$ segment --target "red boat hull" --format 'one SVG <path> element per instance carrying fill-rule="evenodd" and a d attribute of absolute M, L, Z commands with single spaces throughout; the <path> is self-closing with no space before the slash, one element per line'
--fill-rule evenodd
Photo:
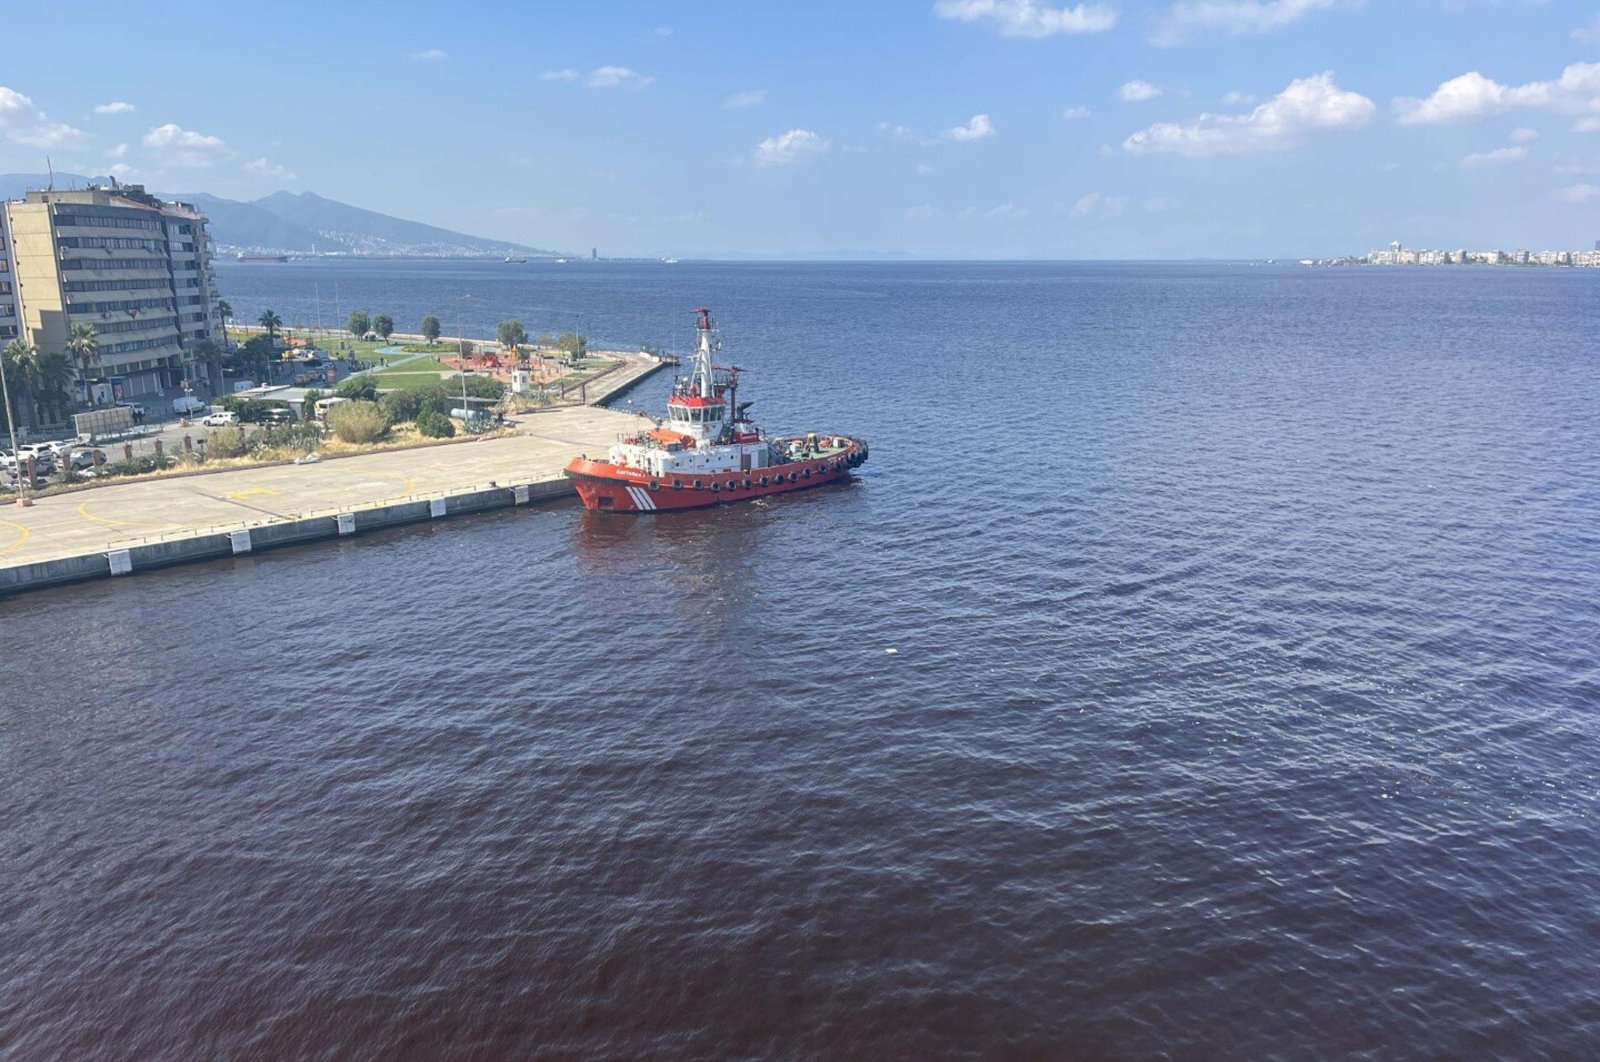
<path fill-rule="evenodd" d="M 655 477 L 639 469 L 583 458 L 574 459 L 566 469 L 586 509 L 615 512 L 663 512 L 732 504 L 814 487 L 848 478 L 852 469 L 867 459 L 867 444 L 856 440 L 846 449 L 824 457 L 790 462 L 782 465 L 741 472 L 702 473 L 696 476 Z"/>

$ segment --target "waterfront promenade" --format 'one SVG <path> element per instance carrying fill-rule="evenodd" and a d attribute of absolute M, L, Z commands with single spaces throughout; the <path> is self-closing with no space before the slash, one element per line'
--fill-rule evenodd
<path fill-rule="evenodd" d="M 39 498 L 31 507 L 0 507 L 0 593 L 113 573 L 121 560 L 110 555 L 130 550 L 133 570 L 176 563 L 212 557 L 233 532 L 248 530 L 257 536 L 253 547 L 310 540 L 441 516 L 545 499 L 572 493 L 561 471 L 574 455 L 606 450 L 620 432 L 640 426 L 640 417 L 591 405 L 551 409 L 512 417 L 517 435 L 466 440 L 324 460 L 306 465 L 281 464 L 112 484 Z M 655 360 L 631 355 L 623 368 L 607 375 L 590 394 L 598 402 L 659 368 Z"/>

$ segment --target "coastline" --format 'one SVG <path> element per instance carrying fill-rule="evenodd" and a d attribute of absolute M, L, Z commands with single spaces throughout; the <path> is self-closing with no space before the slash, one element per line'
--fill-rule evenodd
<path fill-rule="evenodd" d="M 642 354 L 627 354 L 625 366 L 595 381 L 585 405 L 519 415 L 511 421 L 519 430 L 514 436 L 344 456 L 301 467 L 286 463 L 116 484 L 42 498 L 28 508 L 8 509 L 0 521 L 0 598 L 38 589 L 363 533 L 401 525 L 559 499 L 575 493 L 562 470 L 574 455 L 606 444 L 633 418 L 607 406 L 667 364 Z M 103 501 L 115 517 L 90 511 Z M 462 447 L 474 447 L 462 460 Z"/>

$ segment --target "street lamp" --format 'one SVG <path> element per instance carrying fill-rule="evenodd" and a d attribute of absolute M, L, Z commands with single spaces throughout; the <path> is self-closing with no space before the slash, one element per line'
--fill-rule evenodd
<path fill-rule="evenodd" d="M 458 367 L 462 388 L 462 420 L 464 429 L 470 427 L 466 379 L 466 348 L 462 323 L 462 314 L 461 301 L 472 298 L 470 293 L 464 293 L 454 298 L 458 327 Z"/>

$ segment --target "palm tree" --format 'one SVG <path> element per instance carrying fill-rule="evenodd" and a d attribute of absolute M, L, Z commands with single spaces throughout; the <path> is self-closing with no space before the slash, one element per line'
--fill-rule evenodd
<path fill-rule="evenodd" d="M 36 347 L 19 339 L 14 339 L 3 351 L 3 369 L 5 377 L 5 391 L 8 396 L 9 409 L 13 418 L 22 420 L 30 427 L 37 423 L 36 412 L 30 399 L 34 397 L 39 365 L 39 354 Z"/>
<path fill-rule="evenodd" d="M 17 441 L 16 426 L 18 406 L 13 404 L 12 394 L 14 381 L 17 385 L 19 403 L 22 396 L 20 392 L 23 385 L 24 364 L 32 358 L 30 346 L 20 339 L 15 339 L 0 354 L 0 397 L 3 401 L 12 454 L 16 454 Z"/>
<path fill-rule="evenodd" d="M 90 382 L 100 377 L 101 360 L 99 344 L 93 324 L 73 324 L 70 329 L 67 345 L 67 350 L 77 362 L 78 375 L 83 384 L 86 398 L 93 394 L 89 389 Z"/>
<path fill-rule="evenodd" d="M 283 326 L 282 318 L 276 313 L 270 309 L 263 312 L 257 321 L 265 331 L 269 338 L 276 339 L 277 330 Z"/>
<path fill-rule="evenodd" d="M 196 342 L 193 346 L 191 352 L 195 365 L 205 369 L 208 390 L 215 390 L 217 375 L 224 361 L 222 350 L 215 341 L 207 339 Z"/>
<path fill-rule="evenodd" d="M 233 318 L 233 309 L 228 301 L 219 299 L 216 303 L 215 308 L 217 315 L 221 318 L 223 325 L 221 344 L 224 349 L 228 348 L 227 326 L 229 321 Z"/>
<path fill-rule="evenodd" d="M 46 419 L 44 414 L 48 413 L 52 420 L 63 420 L 73 404 L 69 391 L 77 375 L 73 359 L 66 354 L 57 352 L 40 356 L 35 367 L 35 396 L 41 412 L 40 421 Z"/>

